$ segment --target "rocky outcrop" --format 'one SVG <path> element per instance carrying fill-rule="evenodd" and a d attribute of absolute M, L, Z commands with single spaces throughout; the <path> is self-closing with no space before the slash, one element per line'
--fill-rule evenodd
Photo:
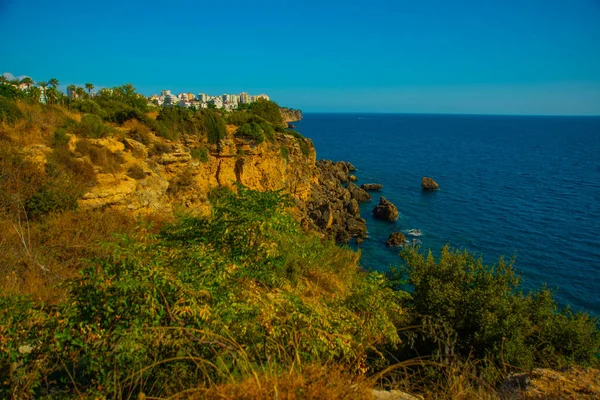
<path fill-rule="evenodd" d="M 379 191 L 383 188 L 383 184 L 369 183 L 367 184 L 362 184 L 361 187 L 363 190 L 368 191 Z"/>
<path fill-rule="evenodd" d="M 391 232 L 386 243 L 387 246 L 400 246 L 404 245 L 407 241 L 405 236 L 403 233 L 399 232 L 393 232 L 392 234 Z"/>
<path fill-rule="evenodd" d="M 502 398 L 515 399 L 600 399 L 600 370 L 592 368 L 586 368 L 574 366 L 562 371 L 557 371 L 539 368 L 529 372 L 510 375 L 503 384 L 501 390 Z"/>
<path fill-rule="evenodd" d="M 348 176 L 348 180 L 352 182 L 356 182 L 358 179 L 355 175 L 351 174 Z"/>
<path fill-rule="evenodd" d="M 371 199 L 371 195 L 367 192 L 353 183 L 349 182 L 347 186 L 346 187 L 348 191 L 349 191 L 352 198 L 355 199 L 359 202 L 365 202 L 370 200 Z"/>
<path fill-rule="evenodd" d="M 339 242 L 346 242 L 353 238 L 359 243 L 367 237 L 366 222 L 360 215 L 359 202 L 369 200 L 369 194 L 348 181 L 349 172 L 355 167 L 346 162 L 316 161 L 316 153 L 312 141 L 283 133 L 276 134 L 275 140 L 260 143 L 233 135 L 234 130 L 228 127 L 229 135 L 215 144 L 209 144 L 194 136 L 184 136 L 177 142 L 172 142 L 149 133 L 144 143 L 123 135 L 99 139 L 85 139 L 72 136 L 67 148 L 72 158 L 89 164 L 93 178 L 79 202 L 80 209 L 96 209 L 113 208 L 140 214 L 160 213 L 168 215 L 181 208 L 198 215 L 208 215 L 210 211 L 209 193 L 216 187 L 226 187 L 236 190 L 236 182 L 258 191 L 279 190 L 293 197 L 295 204 L 291 211 L 304 227 L 318 232 Z M 49 147 L 43 151 L 33 149 L 30 156 L 44 162 L 52 151 Z M 349 188 L 343 187 L 348 182 Z"/>
<path fill-rule="evenodd" d="M 291 108 L 280 107 L 280 112 L 285 123 L 296 122 L 294 121 L 299 121 L 303 118 L 302 111 Z"/>
<path fill-rule="evenodd" d="M 311 197 L 304 205 L 307 213 L 302 224 L 322 232 L 325 236 L 340 242 L 346 242 L 353 238 L 359 243 L 367 237 L 366 221 L 360 217 L 359 202 L 365 197 L 360 193 L 361 189 L 349 182 L 347 188 L 342 185 L 347 182 L 349 168 L 346 162 L 335 162 L 327 160 L 318 160 L 316 164 L 318 175 L 318 182 L 311 189 Z M 353 191 L 354 187 L 357 191 Z"/>
<path fill-rule="evenodd" d="M 380 197 L 380 203 L 373 209 L 373 213 L 374 217 L 385 220 L 390 221 L 394 221 L 398 219 L 399 215 L 398 208 L 384 197 Z"/>
<path fill-rule="evenodd" d="M 437 182 L 436 182 L 431 178 L 427 177 L 423 177 L 422 180 L 421 185 L 423 190 L 428 191 L 438 190 L 439 186 Z"/>
<path fill-rule="evenodd" d="M 83 209 L 116 208 L 144 214 L 156 212 L 171 213 L 174 207 L 184 207 L 195 213 L 208 214 L 210 210 L 208 194 L 214 187 L 223 186 L 233 188 L 236 181 L 255 190 L 281 190 L 289 194 L 301 204 L 311 198 L 311 188 L 318 183 L 319 172 L 315 165 L 316 154 L 311 141 L 280 133 L 274 142 L 264 142 L 259 144 L 232 136 L 227 137 L 215 145 L 200 142 L 196 137 L 185 137 L 178 143 L 172 143 L 151 134 L 151 143 L 147 145 L 130 138 L 107 138 L 87 141 L 96 148 L 103 149 L 107 157 L 113 157 L 120 163 L 107 174 L 100 165 L 94 165 L 96 172 L 96 183 L 90 187 L 79 202 L 79 207 Z M 69 145 L 74 157 L 88 157 L 77 153 L 77 141 L 86 139 L 73 138 Z M 191 149 L 203 148 L 207 156 L 202 160 L 193 157 Z M 299 141 L 305 141 L 302 149 Z M 285 147 L 285 157 L 281 149 Z"/>

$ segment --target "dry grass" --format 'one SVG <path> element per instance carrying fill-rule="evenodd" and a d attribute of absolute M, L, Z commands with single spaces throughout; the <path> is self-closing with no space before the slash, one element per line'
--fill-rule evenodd
<path fill-rule="evenodd" d="M 308 365 L 300 370 L 282 371 L 278 373 L 272 370 L 261 373 L 257 376 L 237 382 L 212 386 L 207 388 L 197 388 L 189 390 L 173 397 L 173 399 L 234 399 L 253 400 L 276 399 L 284 400 L 301 399 L 321 399 L 325 400 L 350 399 L 373 399 L 371 388 L 366 380 L 346 372 L 340 367 L 336 365 Z"/>
<path fill-rule="evenodd" d="M 0 243 L 0 277 L 0 292 L 7 294 L 31 294 L 35 300 L 55 304 L 64 298 L 64 288 L 58 287 L 58 284 L 77 275 L 79 270 L 86 265 L 86 260 L 102 255 L 105 251 L 100 244 L 114 239 L 114 234 L 133 232 L 136 228 L 136 220 L 128 214 L 115 211 L 87 211 L 83 212 L 67 212 L 50 215 L 40 222 L 29 222 L 25 220 L 12 220 L 6 217 L 0 218 L 0 229 L 3 233 Z"/>
<path fill-rule="evenodd" d="M 107 148 L 95 145 L 91 142 L 85 139 L 81 139 L 77 141 L 76 148 L 76 152 L 85 157 L 89 157 L 90 161 L 96 166 L 100 168 L 103 173 L 118 173 L 122 171 L 122 165 L 124 162 L 123 156 L 118 153 L 114 153 L 107 149 Z"/>
<path fill-rule="evenodd" d="M 81 115 L 57 106 L 43 106 L 39 104 L 30 104 L 23 102 L 17 102 L 18 107 L 26 117 L 12 126 L 4 126 L 1 128 L 0 135 L 8 137 L 12 141 L 22 146 L 28 146 L 42 144 L 49 145 L 55 130 L 69 119 L 79 122 Z"/>

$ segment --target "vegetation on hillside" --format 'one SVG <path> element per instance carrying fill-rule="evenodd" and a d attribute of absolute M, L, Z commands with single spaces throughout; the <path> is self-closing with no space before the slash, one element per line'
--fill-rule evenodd
<path fill-rule="evenodd" d="M 192 157 L 205 162 L 209 147 L 231 132 L 257 143 L 290 134 L 306 145 L 300 134 L 286 129 L 274 112 L 276 103 L 266 102 L 226 115 L 216 110 L 154 109 L 127 84 L 90 99 L 84 90 L 74 102 L 55 94 L 46 106 L 38 103 L 31 89 L 21 91 L 0 83 L 0 367 L 0 398 L 39 398 L 236 398 L 295 397 L 368 398 L 370 387 L 400 388 L 438 398 L 495 396 L 495 390 L 507 374 L 539 366 L 560 367 L 571 364 L 598 366 L 600 350 L 599 322 L 585 314 L 559 308 L 546 287 L 531 293 L 524 292 L 512 262 L 501 261 L 489 267 L 467 252 L 444 248 L 439 259 L 411 247 L 401 253 L 403 268 L 390 274 L 362 271 L 357 253 L 304 231 L 289 213 L 290 200 L 280 192 L 257 193 L 239 185 L 235 193 L 220 187 L 209 194 L 213 213 L 205 219 L 183 214 L 173 219 L 137 218 L 115 211 L 78 211 L 77 200 L 100 172 L 118 171 L 122 166 L 118 155 L 96 145 L 97 140 L 110 136 L 136 140 L 160 153 L 171 151 L 170 143 L 191 136 L 201 139 L 204 147 L 193 149 Z M 38 144 L 47 145 L 45 163 L 36 162 L 35 150 Z M 142 178 L 144 170 L 129 169 L 127 175 Z M 51 90 L 50 82 L 36 89 Z M 290 156 L 283 146 L 281 156 Z"/>

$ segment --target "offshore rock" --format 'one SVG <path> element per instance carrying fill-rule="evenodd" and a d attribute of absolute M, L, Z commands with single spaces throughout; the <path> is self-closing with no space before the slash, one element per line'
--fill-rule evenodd
<path fill-rule="evenodd" d="M 423 177 L 421 185 L 423 190 L 428 191 L 438 190 L 439 186 L 437 182 L 436 182 L 431 178 L 427 177 Z"/>
<path fill-rule="evenodd" d="M 368 191 L 380 191 L 383 187 L 383 185 L 381 184 L 373 183 L 370 183 L 366 184 L 362 184 L 361 187 L 363 190 Z"/>
<path fill-rule="evenodd" d="M 400 232 L 393 232 L 392 234 L 391 232 L 386 243 L 387 246 L 400 246 L 406 243 L 406 238 L 404 234 Z"/>
<path fill-rule="evenodd" d="M 396 206 L 389 201 L 384 197 L 380 197 L 380 203 L 373 209 L 373 213 L 374 217 L 381 219 L 390 221 L 394 221 L 398 219 L 399 213 Z"/>

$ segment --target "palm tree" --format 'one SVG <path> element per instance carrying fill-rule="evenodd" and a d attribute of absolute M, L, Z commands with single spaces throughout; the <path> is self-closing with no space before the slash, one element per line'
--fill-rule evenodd
<path fill-rule="evenodd" d="M 28 95 L 32 102 L 40 102 L 42 93 L 40 88 L 35 86 L 28 88 Z"/>
<path fill-rule="evenodd" d="M 88 91 L 88 93 L 91 97 L 91 90 L 94 89 L 94 85 L 91 83 L 86 83 L 85 86 Z"/>
<path fill-rule="evenodd" d="M 75 92 L 77 94 L 77 98 L 83 98 L 85 95 L 85 90 L 81 87 L 76 87 Z"/>
<path fill-rule="evenodd" d="M 28 90 L 30 89 L 31 85 L 35 84 L 31 77 L 26 77 L 21 80 L 21 84 L 25 84 L 26 85 Z"/>
<path fill-rule="evenodd" d="M 77 95 L 76 90 L 77 90 L 77 86 L 73 84 L 67 86 L 67 94 L 69 97 L 70 98 L 75 99 Z"/>
<path fill-rule="evenodd" d="M 49 85 L 56 89 L 59 84 L 59 81 L 55 78 L 51 78 L 48 82 Z"/>
<path fill-rule="evenodd" d="M 51 87 L 47 89 L 46 94 L 48 103 L 50 104 L 54 104 L 57 100 L 59 96 L 59 93 L 57 89 L 53 86 L 51 86 Z"/>
<path fill-rule="evenodd" d="M 0 84 L 7 84 L 8 82 L 8 78 L 6 76 L 2 75 L 0 75 Z"/>

